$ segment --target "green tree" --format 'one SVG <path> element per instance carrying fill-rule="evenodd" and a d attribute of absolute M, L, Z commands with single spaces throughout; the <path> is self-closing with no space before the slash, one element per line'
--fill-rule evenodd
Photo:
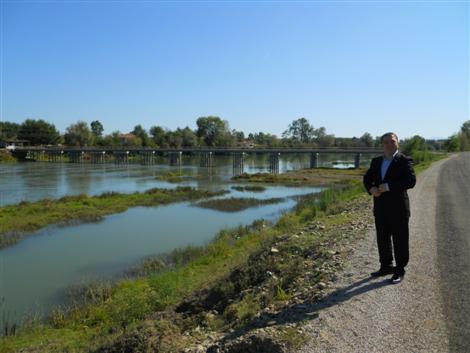
<path fill-rule="evenodd" d="M 411 155 L 415 163 L 419 163 L 430 159 L 429 147 L 424 138 L 418 135 L 414 135 L 411 139 L 405 139 L 403 143 L 401 149 L 404 154 Z"/>
<path fill-rule="evenodd" d="M 37 120 L 33 119 L 26 119 L 21 125 L 17 135 L 17 138 L 21 140 L 27 140 L 32 145 L 49 145 L 58 143 L 60 139 L 60 135 L 58 131 L 53 124 L 51 124 L 41 119 Z"/>
<path fill-rule="evenodd" d="M 122 145 L 121 133 L 118 129 L 110 134 L 105 136 L 104 139 L 103 144 L 106 146 L 118 147 Z"/>
<path fill-rule="evenodd" d="M 294 120 L 289 126 L 287 130 L 283 132 L 283 137 L 290 139 L 297 142 L 304 143 L 308 143 L 314 138 L 315 134 L 315 130 L 313 126 L 309 122 L 306 118 L 302 117 L 302 118 Z"/>
<path fill-rule="evenodd" d="M 335 139 L 334 135 L 328 134 L 326 133 L 326 129 L 325 127 L 321 127 L 318 129 L 314 129 L 313 135 L 314 137 L 314 142 L 318 145 L 322 147 L 329 147 L 334 145 L 335 141 Z"/>
<path fill-rule="evenodd" d="M 422 151 L 427 150 L 427 147 L 426 142 L 424 138 L 418 135 L 416 135 L 412 137 L 412 138 L 404 140 L 401 146 L 401 149 L 404 154 L 411 155 L 415 151 Z"/>
<path fill-rule="evenodd" d="M 370 133 L 366 132 L 360 138 L 360 139 L 365 147 L 373 147 L 374 145 L 374 139 Z"/>
<path fill-rule="evenodd" d="M 273 135 L 268 133 L 258 132 L 260 133 L 250 134 L 249 135 L 248 139 L 254 142 L 256 145 L 270 147 L 276 147 L 280 145 L 280 142 L 276 135 Z"/>
<path fill-rule="evenodd" d="M 146 130 L 140 125 L 136 125 L 131 133 L 140 139 L 142 147 L 148 147 L 150 144 L 150 139 L 148 134 Z"/>
<path fill-rule="evenodd" d="M 242 145 L 245 140 L 245 135 L 243 131 L 238 131 L 234 129 L 233 129 L 231 133 L 232 137 L 233 135 L 234 142 L 237 146 Z"/>
<path fill-rule="evenodd" d="M 462 151 L 466 151 L 470 150 L 470 119 L 462 124 L 459 135 L 460 143 L 460 150 Z"/>
<path fill-rule="evenodd" d="M 167 131 L 162 127 L 158 126 L 154 126 L 150 128 L 150 134 L 152 137 L 152 139 L 156 146 L 161 147 L 168 147 L 168 140 Z"/>
<path fill-rule="evenodd" d="M 96 120 L 94 121 L 92 121 L 90 125 L 91 129 L 92 132 L 95 137 L 101 137 L 103 133 L 104 129 L 102 124 L 100 121 Z"/>
<path fill-rule="evenodd" d="M 446 150 L 450 152 L 455 152 L 460 151 L 460 140 L 459 135 L 455 134 L 451 136 L 450 136 L 448 140 L 446 141 L 445 146 Z"/>
<path fill-rule="evenodd" d="M 198 139 L 194 131 L 188 127 L 185 127 L 185 128 L 181 130 L 182 142 L 182 146 L 185 147 L 194 147 L 198 146 Z"/>
<path fill-rule="evenodd" d="M 181 148 L 183 145 L 183 141 L 182 130 L 178 128 L 176 131 L 169 131 L 167 134 L 167 139 L 169 146 L 170 147 L 177 148 Z"/>
<path fill-rule="evenodd" d="M 66 145 L 73 146 L 88 146 L 92 144 L 93 140 L 93 135 L 88 125 L 85 121 L 78 121 L 78 122 L 67 127 L 66 132 L 64 135 L 64 141 Z"/>
<path fill-rule="evenodd" d="M 470 120 L 464 122 L 461 127 L 461 131 L 470 141 Z"/>
<path fill-rule="evenodd" d="M 231 136 L 228 122 L 227 121 L 215 116 L 209 116 L 207 117 L 201 117 L 197 119 L 196 123 L 198 128 L 197 127 L 196 135 L 203 141 L 206 146 L 216 146 L 220 147 L 225 146 L 230 146 Z"/>
<path fill-rule="evenodd" d="M 6 122 L 0 122 L 0 139 L 4 139 L 9 140 L 16 139 L 17 137 L 18 132 L 20 131 L 21 125 L 17 123 L 5 121 Z"/>

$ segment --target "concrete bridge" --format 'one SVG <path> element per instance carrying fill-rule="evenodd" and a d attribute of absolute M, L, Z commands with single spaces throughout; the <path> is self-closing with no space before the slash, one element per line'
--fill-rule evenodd
<path fill-rule="evenodd" d="M 50 146 L 46 147 L 18 147 L 13 151 L 16 156 L 25 160 L 57 162 L 66 161 L 73 163 L 106 163 L 127 164 L 133 160 L 145 165 L 156 164 L 156 156 L 167 156 L 169 165 L 181 165 L 183 155 L 199 155 L 201 167 L 213 167 L 213 155 L 232 155 L 233 168 L 243 171 L 245 156 L 254 154 L 269 154 L 269 167 L 272 172 L 279 172 L 279 159 L 281 155 L 292 154 L 308 154 L 310 158 L 310 168 L 318 168 L 321 154 L 349 154 L 354 155 L 355 167 L 359 168 L 362 155 L 378 155 L 382 153 L 382 149 L 370 148 L 219 148 L 202 147 L 198 148 L 154 148 L 132 147 L 79 147 Z"/>

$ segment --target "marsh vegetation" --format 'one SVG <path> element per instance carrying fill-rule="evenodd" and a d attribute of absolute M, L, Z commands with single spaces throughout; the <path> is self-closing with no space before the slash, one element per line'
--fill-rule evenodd
<path fill-rule="evenodd" d="M 239 198 L 231 197 L 233 198 L 214 199 L 206 200 L 195 203 L 194 205 L 198 207 L 213 209 L 218 211 L 227 212 L 237 212 L 253 207 L 258 207 L 264 205 L 280 203 L 284 201 L 284 198 L 271 198 L 267 199 L 247 198 Z"/>
<path fill-rule="evenodd" d="M 244 186 L 232 186 L 231 189 L 234 190 L 242 192 L 262 192 L 266 191 L 266 187 L 258 185 L 246 185 Z"/>
<path fill-rule="evenodd" d="M 249 174 L 245 173 L 232 178 L 233 180 L 238 181 L 257 183 L 276 184 L 291 186 L 324 186 L 324 187 L 336 184 L 342 184 L 347 183 L 351 180 L 362 180 L 362 177 L 365 172 L 364 168 L 354 169 L 317 168 L 313 169 L 308 169 L 292 170 L 282 174 L 260 173 Z"/>

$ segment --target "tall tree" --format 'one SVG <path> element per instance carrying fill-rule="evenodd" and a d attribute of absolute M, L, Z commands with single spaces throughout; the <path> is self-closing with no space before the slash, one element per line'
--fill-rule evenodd
<path fill-rule="evenodd" d="M 185 127 L 185 128 L 181 130 L 182 142 L 182 146 L 185 147 L 194 147 L 198 145 L 198 140 L 196 135 L 194 131 L 188 127 Z"/>
<path fill-rule="evenodd" d="M 150 134 L 152 137 L 152 139 L 156 146 L 161 147 L 167 147 L 168 145 L 167 131 L 162 127 L 158 126 L 152 126 L 150 129 Z"/>
<path fill-rule="evenodd" d="M 464 122 L 461 127 L 461 132 L 466 135 L 470 142 L 470 120 L 469 120 L 465 122 Z"/>
<path fill-rule="evenodd" d="M 21 127 L 21 125 L 17 123 L 5 121 L 6 122 L 0 122 L 0 139 L 6 139 L 8 140 L 17 138 L 17 135 Z"/>
<path fill-rule="evenodd" d="M 201 117 L 197 119 L 196 123 L 198 128 L 197 127 L 196 135 L 201 138 L 206 146 L 225 146 L 229 145 L 231 137 L 229 126 L 229 124 L 226 120 L 222 120 L 220 117 L 212 116 L 206 117 Z"/>
<path fill-rule="evenodd" d="M 93 135 L 88 125 L 85 121 L 78 121 L 78 122 L 67 127 L 66 132 L 64 136 L 64 141 L 66 145 L 73 146 L 87 146 L 92 144 L 93 139 Z"/>
<path fill-rule="evenodd" d="M 100 121 L 96 120 L 94 121 L 92 121 L 90 125 L 91 129 L 92 132 L 95 137 L 101 137 L 103 133 L 104 129 L 102 124 Z"/>
<path fill-rule="evenodd" d="M 374 143 L 374 140 L 371 134 L 367 132 L 360 137 L 360 139 L 365 147 L 373 147 Z"/>
<path fill-rule="evenodd" d="M 314 129 L 313 134 L 314 143 L 315 141 L 319 146 L 324 147 L 329 147 L 334 145 L 335 139 L 334 135 L 325 133 L 327 132 L 325 127 L 321 127 L 318 129 Z"/>
<path fill-rule="evenodd" d="M 427 146 L 426 142 L 424 138 L 418 135 L 416 135 L 409 139 L 405 139 L 403 143 L 402 144 L 401 149 L 404 154 L 411 155 L 416 151 L 425 151 L 427 150 Z"/>
<path fill-rule="evenodd" d="M 31 119 L 26 119 L 21 125 L 17 135 L 17 138 L 21 140 L 27 140 L 32 145 L 43 145 L 56 144 L 60 139 L 60 135 L 54 125 L 47 122 L 41 119 L 37 120 Z"/>
<path fill-rule="evenodd" d="M 302 117 L 302 118 L 294 120 L 289 126 L 287 130 L 283 134 L 283 138 L 289 138 L 295 141 L 303 143 L 308 143 L 314 138 L 315 134 L 315 130 L 313 126 L 309 122 L 306 118 Z"/>
<path fill-rule="evenodd" d="M 448 140 L 447 140 L 445 144 L 445 148 L 450 152 L 456 152 L 461 150 L 461 142 L 458 134 L 453 134 L 455 135 L 450 136 Z"/>
<path fill-rule="evenodd" d="M 120 146 L 122 145 L 121 134 L 121 133 L 118 129 L 110 134 L 105 136 L 104 139 L 104 145 L 107 146 L 111 146 L 115 147 Z"/>
<path fill-rule="evenodd" d="M 150 145 L 150 141 L 149 136 L 146 130 L 140 125 L 136 125 L 131 133 L 137 137 L 139 138 L 142 143 L 140 144 L 144 147 L 146 147 Z"/>
<path fill-rule="evenodd" d="M 179 127 L 177 130 L 168 132 L 167 135 L 167 140 L 170 147 L 177 148 L 181 148 L 183 145 L 183 140 L 182 131 Z"/>
<path fill-rule="evenodd" d="M 244 143 L 245 139 L 245 135 L 243 131 L 238 131 L 234 129 L 233 128 L 231 135 L 232 133 L 233 139 L 234 137 L 234 142 L 236 145 L 240 145 Z"/>
<path fill-rule="evenodd" d="M 462 151 L 466 151 L 470 150 L 470 119 L 462 124 L 459 135 L 460 143 L 460 150 Z"/>

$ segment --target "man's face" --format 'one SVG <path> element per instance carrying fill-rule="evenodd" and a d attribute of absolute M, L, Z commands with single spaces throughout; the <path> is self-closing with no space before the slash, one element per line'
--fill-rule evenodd
<path fill-rule="evenodd" d="M 394 135 L 385 136 L 383 140 L 384 154 L 388 156 L 392 156 L 398 149 L 398 143 L 397 139 Z"/>

